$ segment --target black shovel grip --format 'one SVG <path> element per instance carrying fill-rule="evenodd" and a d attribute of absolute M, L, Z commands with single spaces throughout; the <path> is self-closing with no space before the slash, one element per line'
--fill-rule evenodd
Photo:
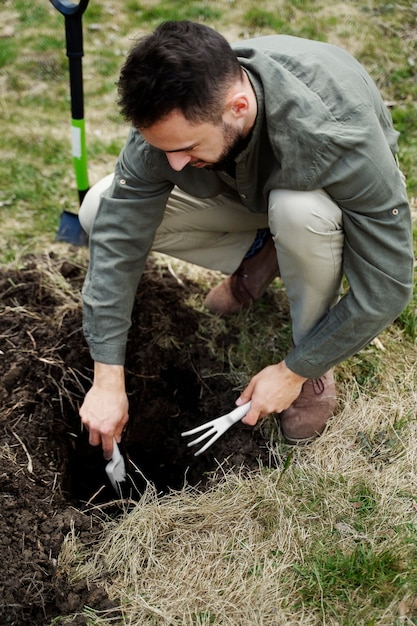
<path fill-rule="evenodd" d="M 82 0 L 77 4 L 73 3 L 68 0 L 50 0 L 51 4 L 65 17 L 65 19 L 67 55 L 69 58 L 74 57 L 83 57 L 82 17 L 83 13 L 87 7 L 89 0 Z"/>
<path fill-rule="evenodd" d="M 82 15 L 87 7 L 89 0 L 82 0 L 77 4 L 68 0 L 50 0 L 53 6 L 61 13 L 65 16 L 73 15 L 78 14 Z"/>
<path fill-rule="evenodd" d="M 51 4 L 65 17 L 66 45 L 66 54 L 69 59 L 70 77 L 71 103 L 72 115 L 73 119 L 83 119 L 84 114 L 83 99 L 82 71 L 81 60 L 83 56 L 83 45 L 82 16 L 88 4 L 89 0 L 82 0 L 77 4 L 68 0 L 50 0 Z"/>

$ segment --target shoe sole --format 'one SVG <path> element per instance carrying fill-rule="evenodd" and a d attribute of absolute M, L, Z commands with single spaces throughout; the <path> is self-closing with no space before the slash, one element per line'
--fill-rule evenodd
<path fill-rule="evenodd" d="M 311 443 L 317 439 L 320 435 L 318 434 L 314 436 L 301 439 L 297 438 L 293 438 L 289 437 L 284 434 L 283 433 L 283 437 L 285 441 L 288 445 L 305 445 Z"/>

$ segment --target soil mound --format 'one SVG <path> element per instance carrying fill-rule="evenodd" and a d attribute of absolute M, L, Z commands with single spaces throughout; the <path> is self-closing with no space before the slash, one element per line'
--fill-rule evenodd
<path fill-rule="evenodd" d="M 101 590 L 81 584 L 72 586 L 56 574 L 56 562 L 64 536 L 74 527 L 84 542 L 91 541 L 100 529 L 104 515 L 117 514 L 117 505 L 108 503 L 116 497 L 105 474 L 101 451 L 88 445 L 86 434 L 81 432 L 77 410 L 91 382 L 92 364 L 82 333 L 80 292 L 86 268 L 47 254 L 41 258 L 27 258 L 19 269 L 7 269 L 0 272 L 2 303 L 0 313 L 0 397 L 2 405 L 0 416 L 0 530 L 2 541 L 0 556 L 0 623 L 6 625 L 49 624 L 53 618 L 80 610 L 85 604 L 101 610 L 112 606 Z M 260 431 L 237 424 L 204 454 L 195 458 L 180 433 L 229 410 L 235 395 L 226 376 L 229 366 L 212 355 L 204 339 L 205 315 L 185 303 L 199 288 L 185 277 L 181 281 L 149 260 L 136 300 L 126 366 L 131 418 L 122 445 L 129 471 L 125 497 L 138 498 L 147 479 L 152 481 L 160 492 L 181 488 L 184 483 L 203 486 L 209 475 L 224 461 L 228 467 L 257 468 L 260 458 L 267 464 L 268 452 Z M 231 333 L 217 339 L 226 349 L 236 340 Z"/>

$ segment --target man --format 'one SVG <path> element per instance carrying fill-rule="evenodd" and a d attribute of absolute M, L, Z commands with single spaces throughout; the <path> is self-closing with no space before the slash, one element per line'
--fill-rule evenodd
<path fill-rule="evenodd" d="M 123 364 L 134 296 L 149 252 L 154 249 L 229 275 L 205 297 L 206 308 L 223 316 L 238 312 L 260 297 L 270 282 L 280 274 L 290 301 L 294 345 L 283 362 L 271 364 L 254 376 L 235 403 L 252 402 L 244 422 L 253 425 L 267 413 L 279 413 L 283 435 L 289 443 L 308 442 L 323 431 L 336 403 L 333 367 L 362 348 L 399 315 L 411 296 L 413 261 L 410 212 L 404 182 L 396 163 L 397 139 L 389 114 L 369 74 L 349 54 L 331 45 L 285 36 L 270 36 L 242 42 L 232 48 L 220 34 L 205 26 L 185 21 L 165 23 L 134 45 L 121 71 L 119 91 L 122 114 L 133 124 L 113 175 L 98 183 L 87 195 L 79 219 L 90 234 L 91 259 L 84 287 L 84 331 L 95 363 L 93 384 L 79 412 L 93 446 L 101 443 L 105 457 L 110 458 L 114 437 L 119 441 L 128 416 Z M 346 275 L 349 291 L 340 299 L 341 276 Z"/>

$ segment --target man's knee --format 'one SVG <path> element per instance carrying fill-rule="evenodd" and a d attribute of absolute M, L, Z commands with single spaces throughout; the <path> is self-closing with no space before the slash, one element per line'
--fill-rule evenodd
<path fill-rule="evenodd" d="M 319 240 L 327 240 L 331 238 L 333 246 L 337 239 L 343 240 L 342 212 L 335 202 L 322 190 L 309 192 L 286 190 L 275 190 L 270 193 L 269 204 L 269 222 L 271 231 L 276 242 L 280 242 L 284 247 L 297 247 L 303 255 L 307 254 L 311 246 L 316 246 Z"/>
<path fill-rule="evenodd" d="M 102 179 L 89 190 L 85 196 L 79 211 L 79 220 L 84 231 L 89 235 L 97 213 L 102 192 L 109 188 L 115 175 L 111 174 Z"/>

